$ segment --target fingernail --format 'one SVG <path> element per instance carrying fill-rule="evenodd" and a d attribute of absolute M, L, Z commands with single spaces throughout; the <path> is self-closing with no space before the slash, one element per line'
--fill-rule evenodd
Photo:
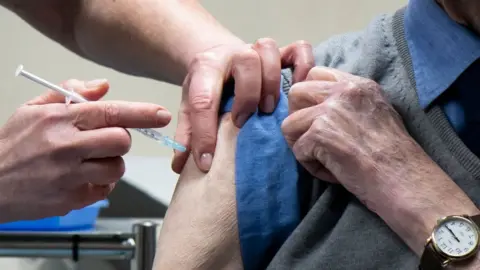
<path fill-rule="evenodd" d="M 213 157 L 212 154 L 208 153 L 205 153 L 200 156 L 200 164 L 203 170 L 207 170 L 206 171 L 210 169 Z"/>
<path fill-rule="evenodd" d="M 248 119 L 249 115 L 247 114 L 241 114 L 237 117 L 236 122 L 237 125 L 240 129 L 243 126 Z"/>
<path fill-rule="evenodd" d="M 100 86 L 106 83 L 108 81 L 105 79 L 95 79 L 97 80 L 93 80 L 85 82 L 85 87 L 89 89 L 95 88 Z"/>
<path fill-rule="evenodd" d="M 171 115 L 170 112 L 169 112 L 165 110 L 161 110 L 157 111 L 157 117 L 163 120 L 167 120 L 171 119 Z"/>
<path fill-rule="evenodd" d="M 273 95 L 268 95 L 265 99 L 264 104 L 264 108 L 266 113 L 270 113 L 274 111 L 275 104 L 275 100 Z"/>

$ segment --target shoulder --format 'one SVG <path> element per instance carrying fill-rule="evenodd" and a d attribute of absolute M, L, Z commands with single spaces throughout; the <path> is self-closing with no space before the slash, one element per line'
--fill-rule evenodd
<path fill-rule="evenodd" d="M 369 23 L 366 28 L 360 31 L 333 36 L 316 46 L 314 50 L 315 61 L 317 66 L 326 66 L 344 71 L 359 76 L 371 79 L 382 85 L 382 80 L 393 74 L 403 73 L 404 69 L 400 59 L 393 35 L 393 15 L 387 14 L 383 14 L 378 16 Z M 284 79 L 288 80 L 290 71 L 284 72 Z"/>
<path fill-rule="evenodd" d="M 368 76 L 368 72 L 359 70 L 360 66 L 364 69 L 367 65 L 372 70 L 372 64 L 366 65 L 361 63 L 376 61 L 375 66 L 381 66 L 387 64 L 393 56 L 392 49 L 394 41 L 391 28 L 391 15 L 384 14 L 375 18 L 366 28 L 361 31 L 353 32 L 334 36 L 318 45 L 314 50 L 315 59 L 317 65 L 326 66 L 338 69 L 359 75 Z"/>

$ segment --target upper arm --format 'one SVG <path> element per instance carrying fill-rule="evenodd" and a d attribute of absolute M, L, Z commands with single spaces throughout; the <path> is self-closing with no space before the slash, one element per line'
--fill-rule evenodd
<path fill-rule="evenodd" d="M 194 160 L 190 158 L 181 174 L 169 208 L 165 217 L 158 243 L 155 270 L 166 269 L 242 269 L 242 259 L 240 251 L 235 180 L 235 156 L 238 131 L 227 113 L 222 117 L 217 138 L 217 145 L 211 170 L 206 174 L 197 169 Z M 257 126 L 251 128 L 256 131 L 254 137 L 243 137 L 252 145 L 276 150 L 272 156 L 272 152 L 259 153 L 255 152 L 248 162 L 253 162 L 270 157 L 270 170 L 261 170 L 267 175 L 260 175 L 258 180 L 267 182 L 262 182 L 268 192 L 260 194 L 261 199 L 270 199 L 270 204 L 262 208 L 262 214 L 269 213 L 276 210 L 267 207 L 279 205 L 273 199 L 280 200 L 284 208 L 270 217 L 274 221 L 279 213 L 289 213 L 288 217 L 283 215 L 283 223 L 274 227 L 270 224 L 262 224 L 263 228 L 256 228 L 262 230 L 272 228 L 277 229 L 282 228 L 281 232 L 290 230 L 297 222 L 297 208 L 302 203 L 295 201 L 298 195 L 296 190 L 299 177 L 293 155 L 279 133 L 273 131 L 280 131 L 281 115 L 288 112 L 287 103 L 283 98 L 277 115 L 263 116 L 264 122 L 256 122 Z M 330 66 L 339 64 L 343 52 L 332 45 L 334 41 L 329 41 L 316 48 L 317 64 Z M 291 73 L 285 69 L 282 73 L 284 80 L 283 88 L 287 93 L 291 82 Z M 267 239 L 277 239 L 284 234 L 276 234 Z M 277 190 L 278 186 L 289 187 L 281 191 Z M 286 183 L 282 177 L 291 177 L 290 181 Z M 258 214 L 259 209 L 255 208 L 252 215 Z M 283 173 L 282 169 L 288 169 L 288 173 Z M 264 144 L 267 137 L 268 145 Z"/>
<path fill-rule="evenodd" d="M 238 130 L 230 119 L 230 114 L 228 113 L 222 117 L 218 133 L 216 150 L 211 169 L 207 174 L 200 171 L 194 163 L 193 158 L 189 159 L 180 176 L 174 194 L 163 223 L 158 243 L 155 266 L 155 270 L 174 269 L 195 269 L 199 270 L 208 269 L 242 269 L 237 223 L 236 201 L 235 194 L 235 153 Z"/>
<path fill-rule="evenodd" d="M 74 28 L 75 20 L 82 4 L 82 1 L 76 0 L 0 0 L 0 4 L 13 12 L 34 28 L 53 40 L 60 43 L 68 49 L 80 55 L 80 51 L 76 43 L 74 35 Z"/>

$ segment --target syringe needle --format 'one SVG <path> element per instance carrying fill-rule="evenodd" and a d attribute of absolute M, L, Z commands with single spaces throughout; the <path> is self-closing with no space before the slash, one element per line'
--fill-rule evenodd
<path fill-rule="evenodd" d="M 69 91 L 44 79 L 25 70 L 21 64 L 16 70 L 15 76 L 20 76 L 24 77 L 45 87 L 56 91 L 64 96 L 73 102 L 80 103 L 87 102 L 89 101 L 79 94 L 73 91 Z M 181 152 L 186 152 L 186 147 L 182 145 L 168 137 L 163 135 L 159 132 L 153 129 L 146 129 L 136 128 L 135 130 L 148 137 L 156 141 L 160 142 L 164 145 L 172 148 Z"/>

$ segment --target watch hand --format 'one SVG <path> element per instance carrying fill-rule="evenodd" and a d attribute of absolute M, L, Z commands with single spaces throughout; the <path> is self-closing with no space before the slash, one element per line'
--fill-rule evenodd
<path fill-rule="evenodd" d="M 448 226 L 445 226 L 449 232 L 450 232 L 457 242 L 461 242 L 459 240 L 453 232 Z"/>

